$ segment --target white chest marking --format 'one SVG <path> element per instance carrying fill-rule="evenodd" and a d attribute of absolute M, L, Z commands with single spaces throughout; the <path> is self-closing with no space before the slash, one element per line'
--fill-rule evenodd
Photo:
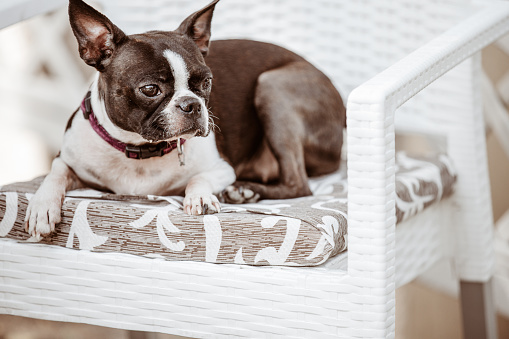
<path fill-rule="evenodd" d="M 211 132 L 208 137 L 190 138 L 186 137 L 186 163 L 184 169 L 180 167 L 176 150 L 162 157 L 140 160 L 129 159 L 103 140 L 91 127 L 89 121 L 77 114 L 71 127 L 65 134 L 60 158 L 84 181 L 110 190 L 118 194 L 153 194 L 158 195 L 181 194 L 186 188 L 186 196 L 201 201 L 213 193 L 218 193 L 235 181 L 235 175 L 232 167 L 220 157 L 216 147 L 214 136 Z M 170 65 L 174 80 L 175 92 L 170 102 L 164 110 L 170 119 L 177 115 L 172 111 L 181 96 L 193 96 L 199 100 L 202 106 L 201 113 L 208 122 L 208 112 L 203 98 L 199 97 L 189 89 L 188 83 L 190 75 L 182 56 L 167 49 L 164 54 Z M 101 125 L 115 138 L 125 143 L 141 144 L 147 141 L 138 134 L 120 129 L 109 118 L 104 103 L 100 97 L 98 88 L 99 74 L 91 87 L 91 102 L 93 110 Z M 196 212 L 191 208 L 192 214 Z"/>

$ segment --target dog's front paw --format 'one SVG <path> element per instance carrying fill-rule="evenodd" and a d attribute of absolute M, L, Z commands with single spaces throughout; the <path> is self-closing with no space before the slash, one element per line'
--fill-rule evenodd
<path fill-rule="evenodd" d="M 221 202 L 235 204 L 254 203 L 260 200 L 260 195 L 252 190 L 241 185 L 233 186 L 235 185 L 230 185 L 220 193 L 219 197 Z"/>
<path fill-rule="evenodd" d="M 215 195 L 209 194 L 189 194 L 185 196 L 184 203 L 184 210 L 187 214 L 192 215 L 200 215 L 211 214 L 220 212 L 220 204 L 218 200 Z"/>
<path fill-rule="evenodd" d="M 29 202 L 25 218 L 25 231 L 28 233 L 38 241 L 43 237 L 47 236 L 53 232 L 54 232 L 56 224 L 60 223 L 61 217 L 62 197 L 57 195 L 49 196 L 45 194 L 36 193 Z"/>

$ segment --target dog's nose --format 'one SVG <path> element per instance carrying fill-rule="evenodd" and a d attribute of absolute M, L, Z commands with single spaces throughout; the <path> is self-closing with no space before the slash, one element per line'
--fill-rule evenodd
<path fill-rule="evenodd" d="M 201 111 L 201 105 L 200 101 L 196 98 L 188 96 L 186 97 L 179 98 L 176 104 L 177 108 L 181 110 L 182 112 L 187 114 L 198 113 Z"/>

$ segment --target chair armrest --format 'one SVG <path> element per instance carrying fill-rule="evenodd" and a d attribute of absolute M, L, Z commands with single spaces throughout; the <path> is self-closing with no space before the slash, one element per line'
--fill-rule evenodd
<path fill-rule="evenodd" d="M 348 271 L 357 286 L 376 288 L 390 292 L 387 288 L 394 280 L 395 236 L 395 148 L 394 115 L 395 110 L 420 91 L 454 67 L 509 31 L 509 3 L 497 2 L 468 18 L 423 46 L 354 90 L 349 97 L 347 105 L 348 171 L 349 188 L 348 197 Z"/>

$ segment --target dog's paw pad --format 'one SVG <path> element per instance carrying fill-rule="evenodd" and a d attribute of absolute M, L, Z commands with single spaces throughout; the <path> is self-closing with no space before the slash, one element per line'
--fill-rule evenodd
<path fill-rule="evenodd" d="M 229 186 L 220 194 L 220 198 L 222 202 L 234 204 L 253 203 L 257 202 L 260 198 L 260 195 L 249 189 L 242 186 L 237 187 L 233 186 Z"/>
<path fill-rule="evenodd" d="M 186 195 L 184 202 L 184 210 L 186 214 L 193 215 L 200 215 L 211 214 L 220 212 L 220 204 L 217 198 L 213 195 L 209 195 L 205 194 L 204 195 L 196 194 L 191 195 Z"/>

